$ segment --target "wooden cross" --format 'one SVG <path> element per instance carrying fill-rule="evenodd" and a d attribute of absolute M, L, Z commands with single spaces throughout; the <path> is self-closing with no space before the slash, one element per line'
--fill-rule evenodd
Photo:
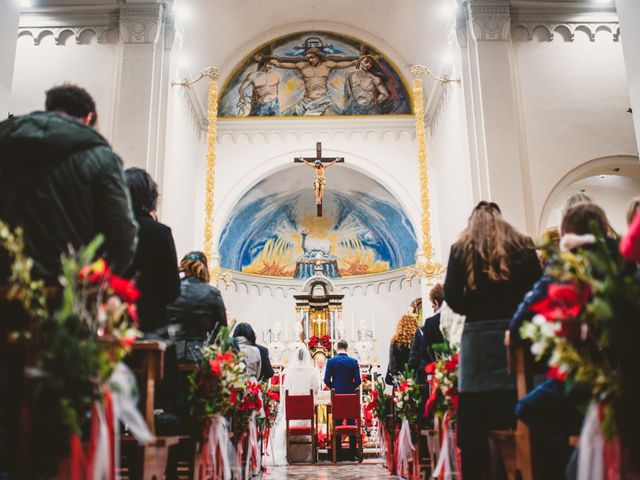
<path fill-rule="evenodd" d="M 299 157 L 294 159 L 294 163 L 303 163 L 311 167 L 317 172 L 314 181 L 314 190 L 316 195 L 317 215 L 318 217 L 322 217 L 322 201 L 324 193 L 324 187 L 326 180 L 324 173 L 325 168 L 329 167 L 336 163 L 340 163 L 344 162 L 344 158 L 340 157 L 322 157 L 322 147 L 321 142 L 316 142 L 316 157 Z M 322 163 L 317 168 L 314 163 L 318 161 Z M 326 163 L 326 167 L 322 165 Z"/>

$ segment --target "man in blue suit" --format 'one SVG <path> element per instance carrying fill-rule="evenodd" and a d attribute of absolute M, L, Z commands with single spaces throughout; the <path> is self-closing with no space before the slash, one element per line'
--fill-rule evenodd
<path fill-rule="evenodd" d="M 324 382 L 330 389 L 335 389 L 335 394 L 351 394 L 356 393 L 361 381 L 361 376 L 358 361 L 347 354 L 348 344 L 345 340 L 339 340 L 336 346 L 336 355 L 327 361 L 325 373 Z M 355 458 L 356 436 L 349 436 L 349 442 L 350 446 L 348 455 L 351 459 Z M 343 419 L 334 419 L 334 422 L 341 423 Z M 349 420 L 349 424 L 354 424 L 355 420 Z M 343 444 L 340 440 L 339 445 Z"/>

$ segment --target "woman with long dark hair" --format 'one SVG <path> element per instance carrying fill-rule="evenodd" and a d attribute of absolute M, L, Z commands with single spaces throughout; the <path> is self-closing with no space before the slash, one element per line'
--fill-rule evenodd
<path fill-rule="evenodd" d="M 503 340 L 509 321 L 522 299 L 542 273 L 533 242 L 530 238 L 520 233 L 503 218 L 497 204 L 482 201 L 471 212 L 467 227 L 451 249 L 445 286 L 445 300 L 452 310 L 466 317 L 460 350 L 458 442 L 462 452 L 462 475 L 465 480 L 499 478 L 490 468 L 489 429 L 508 428 L 513 425 L 516 396 L 514 379 L 506 372 L 506 352 Z"/>
<path fill-rule="evenodd" d="M 166 306 L 179 295 L 179 276 L 177 266 L 177 256 L 171 228 L 157 221 L 156 212 L 159 194 L 157 185 L 149 173 L 139 168 L 133 167 L 125 170 L 125 176 L 132 202 L 135 218 L 139 226 L 139 240 L 133 263 L 129 269 L 128 276 L 135 278 L 141 293 L 137 306 L 142 332 L 163 334 L 168 324 Z"/>

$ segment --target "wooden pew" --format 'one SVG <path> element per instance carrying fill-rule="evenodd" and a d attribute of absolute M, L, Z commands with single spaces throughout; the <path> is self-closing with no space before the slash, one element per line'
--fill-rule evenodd
<path fill-rule="evenodd" d="M 165 342 L 154 340 L 140 340 L 134 344 L 128 362 L 132 370 L 136 375 L 139 385 L 141 410 L 151 432 L 155 434 L 154 412 L 155 408 L 155 383 L 163 378 L 164 366 L 164 354 L 166 347 Z M 156 437 L 156 441 L 141 448 L 141 455 L 137 455 L 137 462 L 131 466 L 133 477 L 145 480 L 163 479 L 168 457 L 169 448 L 180 441 L 181 436 Z M 132 436 L 125 434 L 120 438 L 124 446 L 129 450 L 134 450 L 137 443 Z"/>
<path fill-rule="evenodd" d="M 507 476 L 511 480 L 519 479 L 524 480 L 533 480 L 531 439 L 529 428 L 518 419 L 515 430 L 494 430 L 490 432 L 490 437 L 496 444 L 503 460 Z M 523 346 L 507 346 L 510 370 L 516 377 L 517 399 L 522 399 L 532 389 L 532 376 L 527 365 L 526 353 Z"/>

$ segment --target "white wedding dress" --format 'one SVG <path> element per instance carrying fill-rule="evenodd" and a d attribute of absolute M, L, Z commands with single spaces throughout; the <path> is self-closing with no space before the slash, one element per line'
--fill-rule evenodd
<path fill-rule="evenodd" d="M 306 347 L 300 347 L 293 355 L 288 367 L 283 371 L 284 379 L 281 383 L 280 395 L 281 400 L 277 417 L 271 435 L 269 450 L 269 457 L 265 460 L 265 464 L 278 465 L 286 465 L 286 431 L 285 391 L 289 390 L 289 395 L 308 395 L 311 389 L 316 395 L 320 386 L 320 381 L 318 369 L 314 365 L 310 355 Z M 295 462 L 311 462 L 311 444 L 291 445 L 291 456 Z M 299 420 L 301 421 L 289 421 L 290 425 L 310 425 L 309 421 Z M 304 442 L 311 439 L 304 437 Z"/>

